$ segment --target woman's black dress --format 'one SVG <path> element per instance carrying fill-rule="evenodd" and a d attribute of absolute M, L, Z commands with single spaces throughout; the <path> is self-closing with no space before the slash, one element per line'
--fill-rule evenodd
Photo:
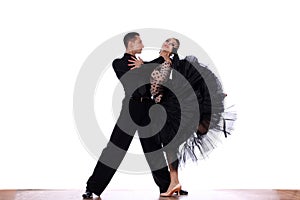
<path fill-rule="evenodd" d="M 184 59 L 175 61 L 173 58 L 171 78 L 162 83 L 160 91 L 161 99 L 158 103 L 164 108 L 167 115 L 167 119 L 163 119 L 166 115 L 157 115 L 154 120 L 162 121 L 167 120 L 159 133 L 159 137 L 165 151 L 177 153 L 177 158 L 182 165 L 189 157 L 194 161 L 207 157 L 208 153 L 216 147 L 221 135 L 227 135 L 233 128 L 233 123 L 236 118 L 235 113 L 225 112 L 224 101 L 226 95 L 223 91 L 221 83 L 215 74 L 204 65 L 199 63 L 197 59 L 193 56 L 189 56 Z"/>

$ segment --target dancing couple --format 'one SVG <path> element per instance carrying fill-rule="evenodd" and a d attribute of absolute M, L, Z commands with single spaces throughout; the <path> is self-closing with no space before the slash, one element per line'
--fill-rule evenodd
<path fill-rule="evenodd" d="M 84 199 L 91 199 L 94 195 L 100 196 L 107 186 L 121 163 L 137 130 L 139 138 L 154 180 L 160 191 L 160 196 L 187 195 L 187 191 L 182 190 L 178 177 L 178 167 L 189 158 L 195 161 L 207 155 L 215 146 L 217 134 L 221 132 L 227 135 L 230 126 L 225 127 L 226 121 L 223 116 L 224 112 L 224 105 L 223 101 L 226 95 L 223 93 L 221 85 L 217 77 L 205 66 L 199 63 L 196 57 L 190 56 L 180 60 L 177 52 L 181 43 L 175 38 L 170 38 L 163 42 L 158 58 L 146 63 L 135 55 L 141 53 L 144 46 L 139 33 L 131 32 L 125 35 L 123 40 L 126 50 L 123 57 L 114 60 L 112 65 L 116 75 L 123 85 L 125 93 L 120 114 L 107 145 L 102 152 L 92 174 L 87 181 L 86 192 L 82 195 Z M 159 109 L 153 112 L 150 120 L 149 109 L 156 104 L 163 106 L 166 116 Z"/>

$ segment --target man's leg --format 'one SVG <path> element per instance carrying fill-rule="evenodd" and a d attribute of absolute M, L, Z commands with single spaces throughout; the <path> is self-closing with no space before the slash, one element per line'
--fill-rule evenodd
<path fill-rule="evenodd" d="M 170 183 L 170 175 L 164 155 L 162 151 L 154 155 L 152 154 L 147 154 L 157 150 L 161 149 L 161 145 L 157 142 L 156 136 L 151 136 L 153 137 L 145 138 L 140 138 L 140 141 L 147 161 L 150 167 L 154 181 L 158 186 L 160 190 L 160 193 L 166 192 Z"/>
<path fill-rule="evenodd" d="M 116 171 L 124 157 L 128 149 L 133 138 L 134 137 L 130 135 L 121 130 L 116 124 L 111 136 L 110 140 L 106 148 L 104 148 L 99 159 L 91 177 L 87 180 L 87 190 L 99 196 L 104 190 L 107 186 L 111 180 Z M 110 163 L 110 166 L 105 165 L 104 163 Z M 116 146 L 119 147 L 120 148 L 116 148 Z"/>

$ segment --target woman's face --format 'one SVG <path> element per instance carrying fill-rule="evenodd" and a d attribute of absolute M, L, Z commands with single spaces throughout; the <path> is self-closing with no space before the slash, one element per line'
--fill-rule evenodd
<path fill-rule="evenodd" d="M 163 44 L 161 49 L 165 51 L 172 52 L 173 52 L 173 48 L 177 48 L 178 50 L 179 46 L 179 45 L 175 39 L 171 38 L 169 39 L 167 39 Z"/>

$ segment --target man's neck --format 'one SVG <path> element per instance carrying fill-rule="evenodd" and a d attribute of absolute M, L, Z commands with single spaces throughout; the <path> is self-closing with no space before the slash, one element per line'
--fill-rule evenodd
<path fill-rule="evenodd" d="M 126 53 L 131 55 L 134 56 L 135 56 L 135 53 L 131 50 L 126 50 Z"/>

